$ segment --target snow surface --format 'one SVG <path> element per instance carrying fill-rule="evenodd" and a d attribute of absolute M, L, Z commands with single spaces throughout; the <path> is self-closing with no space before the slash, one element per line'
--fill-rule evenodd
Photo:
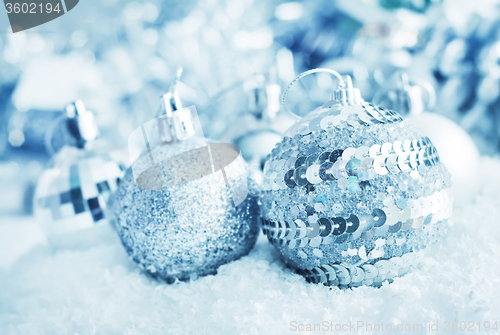
<path fill-rule="evenodd" d="M 393 331 L 369 332 L 367 326 L 357 329 L 362 333 L 393 334 L 449 334 L 458 332 L 445 331 L 445 321 L 466 321 L 481 322 L 500 322 L 500 159 L 482 158 L 481 190 L 474 203 L 456 209 L 453 218 L 454 225 L 443 243 L 433 246 L 420 268 L 379 289 L 366 287 L 344 290 L 306 283 L 304 279 L 284 267 L 273 248 L 262 235 L 253 251 L 246 257 L 221 267 L 217 275 L 204 277 L 191 282 L 181 282 L 170 285 L 146 275 L 129 259 L 117 238 L 113 237 L 105 244 L 86 249 L 55 250 L 45 245 L 36 246 L 26 253 L 26 247 L 21 248 L 25 254 L 15 262 L 8 255 L 8 249 L 0 247 L 0 334 L 265 334 L 296 334 L 294 325 L 320 324 L 324 321 L 342 325 L 357 321 L 377 325 L 392 325 Z M 19 238 L 19 230 L 0 229 L 2 243 L 11 243 Z M 424 331 L 396 332 L 397 324 L 422 324 Z M 439 322 L 439 332 L 427 332 L 429 321 Z M 348 331 L 326 331 L 330 334 L 356 334 Z M 0 228 L 7 223 L 1 218 Z"/>

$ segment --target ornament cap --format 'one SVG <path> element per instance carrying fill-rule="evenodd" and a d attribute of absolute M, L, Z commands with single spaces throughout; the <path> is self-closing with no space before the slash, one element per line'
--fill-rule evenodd
<path fill-rule="evenodd" d="M 258 118 L 264 118 L 266 110 L 266 106 L 265 106 L 267 98 L 266 95 L 266 79 L 264 75 L 259 73 L 257 73 L 243 83 L 243 87 L 247 95 L 248 101 L 248 111 L 253 114 Z"/>
<path fill-rule="evenodd" d="M 374 103 L 396 111 L 402 115 L 418 115 L 425 111 L 433 109 L 436 101 L 436 94 L 432 85 L 426 81 L 410 78 L 406 72 L 400 72 L 395 75 L 392 86 L 388 83 L 376 93 L 373 100 Z"/>
<path fill-rule="evenodd" d="M 277 82 L 277 72 L 275 68 L 271 68 L 268 78 L 263 73 L 257 73 L 243 83 L 243 86 L 248 98 L 248 111 L 254 115 L 258 119 L 270 120 L 276 117 L 276 115 L 280 108 L 280 103 L 281 87 Z"/>
<path fill-rule="evenodd" d="M 161 104 L 162 108 L 159 115 L 165 114 L 170 117 L 176 111 L 182 109 L 182 104 L 177 88 L 181 76 L 184 69 L 180 68 L 176 72 L 176 76 L 174 81 L 170 87 L 168 92 L 161 97 Z"/>
<path fill-rule="evenodd" d="M 292 113 L 286 106 L 285 100 L 288 92 L 294 83 L 302 78 L 311 74 L 320 72 L 329 73 L 337 78 L 339 82 L 339 85 L 336 91 L 331 95 L 331 100 L 323 106 L 331 106 L 336 104 L 345 105 L 360 105 L 364 103 L 360 93 L 359 89 L 353 87 L 352 80 L 350 76 L 346 75 L 343 76 L 339 73 L 337 71 L 326 68 L 317 68 L 302 73 L 293 80 L 288 86 L 283 94 L 282 100 L 282 104 L 286 111 L 288 111 L 290 114 L 298 119 L 302 118 L 296 114 Z"/>
<path fill-rule="evenodd" d="M 190 110 L 182 107 L 182 103 L 177 88 L 182 72 L 182 68 L 177 69 L 176 77 L 168 92 L 161 97 L 161 109 L 159 114 L 162 118 L 160 134 L 162 142 L 169 143 L 185 140 L 196 135 Z"/>
<path fill-rule="evenodd" d="M 342 105 L 359 105 L 363 103 L 359 89 L 353 87 L 351 76 L 345 75 L 341 77 L 343 78 L 344 85 L 340 85 L 338 89 L 332 94 L 332 100 L 336 101 Z"/>
<path fill-rule="evenodd" d="M 75 147 L 84 148 L 86 143 L 96 139 L 99 133 L 98 131 L 93 112 L 87 111 L 81 99 L 74 102 L 66 106 L 66 125 L 70 138 L 75 141 Z"/>

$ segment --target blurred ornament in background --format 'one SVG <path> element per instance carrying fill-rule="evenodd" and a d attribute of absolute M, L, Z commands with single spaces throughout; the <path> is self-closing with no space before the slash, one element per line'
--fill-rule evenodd
<path fill-rule="evenodd" d="M 8 112 L 8 108 L 10 101 L 10 99 L 16 85 L 12 83 L 4 83 L 0 82 L 0 158 L 3 158 L 6 153 L 8 149 L 9 134 L 8 127 L 8 121 L 10 116 Z"/>
<path fill-rule="evenodd" d="M 336 76 L 340 84 L 332 100 L 308 114 L 291 127 L 269 156 L 264 169 L 264 192 L 262 200 L 263 230 L 269 240 L 283 257 L 285 262 L 312 282 L 349 287 L 364 285 L 377 286 L 407 272 L 416 262 L 426 247 L 444 236 L 452 207 L 452 198 L 449 193 L 450 175 L 442 163 L 432 142 L 412 129 L 411 124 L 394 111 L 366 103 L 361 99 L 359 91 L 352 87 L 351 78 L 328 69 L 315 69 L 301 74 L 290 85 L 306 75 L 317 72 L 327 72 Z"/>
<path fill-rule="evenodd" d="M 113 207 L 116 215 L 116 229 L 128 254 L 144 270 L 169 282 L 192 279 L 201 276 L 215 273 L 220 265 L 240 258 L 253 248 L 259 232 L 259 209 L 256 197 L 248 196 L 247 165 L 234 146 L 205 139 L 196 112 L 192 107 L 183 109 L 177 89 L 179 77 L 170 91 L 162 97 L 162 108 L 159 116 L 143 125 L 128 138 L 132 165 L 127 171 L 116 193 Z M 235 160 L 226 164 L 220 163 L 228 153 L 226 148 L 233 148 Z"/>
<path fill-rule="evenodd" d="M 274 33 L 269 25 L 276 2 L 259 0 L 251 2 L 239 1 L 216 1 L 199 0 L 195 8 L 184 18 L 166 22 L 159 36 L 157 47 L 160 57 L 170 64 L 176 64 L 187 69 L 182 81 L 194 89 L 196 96 L 196 104 L 200 112 L 200 118 L 205 134 L 212 138 L 219 139 L 222 132 L 228 125 L 225 121 L 247 112 L 241 105 L 242 100 L 246 98 L 246 94 L 243 90 L 233 91 L 219 102 L 214 103 L 214 97 L 219 96 L 220 92 L 233 88 L 257 73 L 266 73 L 275 63 Z"/>
<path fill-rule="evenodd" d="M 379 0 L 380 5 L 384 8 L 391 10 L 392 9 L 404 8 L 419 12 L 424 12 L 433 5 L 438 4 L 442 2 L 442 0 Z"/>
<path fill-rule="evenodd" d="M 378 90 L 373 98 L 373 103 L 392 110 L 397 110 L 400 115 L 404 117 L 417 116 L 434 108 L 436 101 L 436 94 L 432 85 L 425 81 L 412 78 L 411 82 L 407 73 L 403 72 L 397 72 Z"/>
<path fill-rule="evenodd" d="M 274 147 L 277 142 L 281 141 L 281 133 L 294 123 L 294 119 L 288 115 L 280 112 L 280 103 L 281 87 L 277 82 L 277 74 L 274 67 L 267 78 L 262 74 L 256 74 L 242 83 L 242 87 L 245 93 L 246 113 L 236 112 L 227 123 L 226 128 L 222 131 L 220 136 L 218 136 L 221 141 L 227 141 L 236 144 L 241 150 L 243 158 L 253 167 L 260 171 L 262 170 L 265 159 Z M 229 96 L 237 90 L 223 93 Z"/>
<path fill-rule="evenodd" d="M 339 69 L 343 73 L 351 74 L 357 86 L 364 92 L 364 96 L 371 99 L 380 86 L 384 83 L 397 71 L 411 67 L 420 67 L 422 62 L 416 56 L 422 48 L 424 48 L 428 39 L 428 25 L 429 17 L 421 14 L 403 9 L 393 11 L 385 10 L 374 2 L 364 3 L 364 10 L 359 11 L 359 1 L 339 1 L 339 7 L 346 13 L 362 23 L 344 56 L 339 58 L 326 59 L 320 66 Z"/>
<path fill-rule="evenodd" d="M 296 65 L 299 69 L 312 68 L 316 67 L 328 59 L 343 57 L 355 38 L 358 31 L 362 28 L 363 22 L 354 17 L 340 6 L 338 1 L 320 1 L 310 0 L 299 2 L 288 2 L 277 4 L 273 12 L 276 19 L 270 22 L 275 34 L 275 40 L 278 44 L 291 50 L 295 56 Z"/>
<path fill-rule="evenodd" d="M 251 2 L 229 0 L 216 2 L 208 0 L 191 0 L 180 3 L 173 1 L 155 2 L 147 1 L 103 2 L 98 13 L 93 10 L 97 2 L 88 1 L 77 8 L 82 18 L 76 22 L 65 16 L 46 24 L 47 29 L 60 32 L 66 36 L 36 33 L 2 38 L 5 61 L 13 73 L 5 78 L 20 78 L 14 97 L 16 112 L 25 113 L 25 145 L 19 150 L 31 150 L 31 111 L 41 111 L 51 120 L 50 113 L 68 100 L 80 97 L 97 109 L 107 113 L 96 115 L 103 134 L 107 139 L 126 138 L 136 125 L 144 123 L 152 117 L 135 111 L 143 109 L 154 110 L 153 97 L 160 95 L 178 66 L 192 69 L 184 74 L 185 89 L 178 87 L 187 101 L 196 101 L 200 111 L 200 119 L 207 135 L 218 140 L 224 122 L 213 122 L 215 112 L 222 121 L 228 119 L 238 108 L 234 108 L 245 96 L 244 92 L 224 101 L 219 108 L 214 108 L 213 97 L 219 92 L 257 73 L 266 73 L 276 64 L 276 53 L 281 49 L 287 49 L 293 53 L 292 63 L 300 70 L 320 65 L 337 67 L 353 75 L 356 82 L 368 98 L 392 73 L 394 64 L 399 68 L 407 66 L 416 51 L 425 45 L 426 35 L 420 33 L 430 27 L 422 26 L 422 15 L 402 9 L 394 11 L 383 10 L 378 2 L 310 0 L 301 2 L 288 2 L 256 0 Z M 433 1 L 414 2 L 401 0 L 393 3 L 392 8 L 423 8 Z M 326 64 L 335 60 L 365 64 L 346 71 L 337 64 Z M 278 83 L 293 80 L 283 75 L 278 68 L 279 78 Z M 359 5 L 369 9 L 359 12 Z M 50 91 L 46 87 L 58 87 Z M 304 107 L 297 110 L 311 110 Z M 240 108 L 242 114 L 248 112 Z"/>
<path fill-rule="evenodd" d="M 31 132 L 30 111 L 53 111 L 66 101 L 80 97 L 106 114 L 97 115 L 104 136 L 111 138 L 124 138 L 139 124 L 146 122 L 151 116 L 136 113 L 136 109 L 154 110 L 153 97 L 160 95 L 168 77 L 174 75 L 177 65 L 192 69 L 184 75 L 185 86 L 194 88 L 195 96 L 184 95 L 188 101 L 196 101 L 201 113 L 200 118 L 206 134 L 213 138 L 219 138 L 221 127 L 211 120 L 215 111 L 224 119 L 236 110 L 225 101 L 219 110 L 212 108 L 214 94 L 257 73 L 265 73 L 274 65 L 277 51 L 283 48 L 292 51 L 295 68 L 302 70 L 318 66 L 336 68 L 351 75 L 368 100 L 399 69 L 421 76 L 437 85 L 439 113 L 457 122 L 472 135 L 482 152 L 493 153 L 500 149 L 500 118 L 495 111 L 498 106 L 497 50 L 498 34 L 498 7 L 494 1 L 480 0 L 476 6 L 461 0 L 391 0 L 369 1 L 353 0 L 285 2 L 257 0 L 248 2 L 227 0 L 216 2 L 208 0 L 177 2 L 126 1 L 121 4 L 110 0 L 99 4 L 101 11 L 94 11 L 97 2 L 91 0 L 77 7 L 82 19 L 76 21 L 65 16 L 46 24 L 47 29 L 62 32 L 58 35 L 40 33 L 7 35 L 0 38 L 2 50 L 0 77 L 1 82 L 18 83 L 14 100 L 15 112 L 27 112 L 24 135 L 26 144 L 32 143 L 27 134 Z M 23 137 L 17 128 L 12 135 L 18 144 Z M 285 79 L 279 74 L 280 82 L 289 82 L 292 78 Z M 239 102 L 242 95 L 234 98 L 233 105 Z M 30 150 L 30 146 L 21 145 L 20 150 Z M 61 89 L 50 91 L 45 87 L 57 87 Z M 59 73 L 69 73 L 68 77 L 60 77 Z M 305 106 L 296 110 L 311 110 Z"/>
<path fill-rule="evenodd" d="M 98 132 L 93 113 L 86 110 L 83 102 L 79 100 L 66 107 L 64 116 L 55 123 L 53 128 L 48 130 L 46 141 L 47 150 L 54 155 L 49 165 L 40 175 L 34 197 L 34 214 L 40 221 L 49 243 L 56 247 L 68 248 L 89 246 L 102 241 L 112 235 L 112 229 L 105 212 L 109 200 L 123 174 L 119 164 L 114 161 L 104 152 L 105 148 L 104 144 L 96 140 Z M 52 134 L 63 133 L 64 145 L 54 147 Z"/>
<path fill-rule="evenodd" d="M 473 138 L 482 154 L 492 154 L 500 150 L 500 115 L 497 111 L 500 106 L 500 75 L 499 66 L 500 54 L 498 46 L 500 39 L 499 30 L 500 22 L 499 18 L 500 8 L 497 1 L 482 0 L 478 2 L 445 0 L 441 9 L 441 18 L 438 23 L 434 24 L 431 38 L 427 44 L 423 54 L 428 62 L 427 66 L 431 72 L 437 84 L 436 88 L 438 97 L 435 111 L 458 123 Z"/>
<path fill-rule="evenodd" d="M 424 81 L 411 80 L 406 73 L 400 73 L 387 83 L 374 97 L 374 103 L 386 108 L 400 111 L 403 116 L 413 122 L 417 131 L 430 138 L 437 150 L 442 163 L 447 167 L 452 176 L 452 189 L 455 205 L 462 206 L 473 201 L 480 187 L 479 168 L 480 154 L 474 142 L 464 129 L 446 117 L 432 112 L 436 101 L 436 96 L 433 86 Z"/>
<path fill-rule="evenodd" d="M 498 42 L 500 38 L 498 34 L 500 7 L 496 1 L 482 0 L 474 4 L 467 1 L 446 0 L 438 2 L 419 2 L 425 10 L 425 15 L 419 10 L 408 10 L 410 1 L 388 1 L 381 7 L 374 2 L 363 3 L 365 10 L 358 11 L 360 1 L 341 1 L 337 3 L 337 8 L 363 24 L 358 31 L 349 48 L 342 57 L 333 57 L 321 63 L 322 67 L 335 68 L 352 75 L 354 81 L 368 99 L 372 99 L 375 93 L 396 73 L 402 70 L 406 72 L 412 77 L 419 77 L 436 87 L 437 95 L 435 112 L 440 114 L 459 124 L 473 138 L 481 153 L 493 154 L 500 149 L 500 116 L 496 111 L 500 105 L 500 87 Z M 383 10 L 390 7 L 396 10 Z"/>
<path fill-rule="evenodd" d="M 171 20 L 180 20 L 189 14 L 196 6 L 196 1 L 165 1 L 160 4 L 152 1 L 106 1 L 102 2 L 90 0 L 78 6 L 78 20 L 66 15 L 45 24 L 43 29 L 59 33 L 46 35 L 43 31 L 33 30 L 28 33 L 6 34 L 0 38 L 0 44 L 3 52 L 0 58 L 0 82 L 15 82 L 16 88 L 12 104 L 14 108 L 11 114 L 17 119 L 23 118 L 24 127 L 12 133 L 19 138 L 26 137 L 23 145 L 15 147 L 15 151 L 33 154 L 42 142 L 37 125 L 39 121 L 51 122 L 61 105 L 80 98 L 104 113 L 96 115 L 103 135 L 106 139 L 126 138 L 135 123 L 143 121 L 130 102 L 138 99 L 138 105 L 152 96 L 159 96 L 160 88 L 169 83 L 163 79 L 175 71 L 157 51 L 157 42 L 161 37 L 164 24 Z M 99 7 L 100 11 L 95 11 L 95 6 Z"/>

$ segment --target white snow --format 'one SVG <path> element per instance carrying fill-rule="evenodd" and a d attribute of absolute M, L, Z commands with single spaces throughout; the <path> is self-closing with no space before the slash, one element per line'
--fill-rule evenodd
<path fill-rule="evenodd" d="M 365 326 L 357 329 L 369 335 L 368 322 L 374 328 L 384 323 L 385 330 L 390 324 L 394 331 L 374 332 L 380 334 L 404 333 L 395 331 L 397 326 L 422 324 L 422 332 L 414 331 L 406 333 L 419 334 L 427 333 L 429 322 L 438 323 L 439 331 L 431 333 L 450 334 L 454 332 L 445 331 L 445 321 L 475 322 L 476 334 L 479 321 L 483 330 L 486 322 L 500 326 L 500 159 L 482 158 L 481 189 L 474 203 L 455 209 L 452 226 L 446 240 L 432 248 L 420 268 L 379 289 L 366 287 L 344 290 L 306 283 L 304 279 L 283 267 L 277 254 L 262 235 L 251 254 L 221 267 L 217 275 L 200 278 L 192 282 L 182 282 L 170 285 L 147 276 L 129 259 L 117 238 L 89 249 L 55 250 L 46 245 L 35 246 L 29 252 L 25 246 L 12 252 L 25 254 L 15 262 L 9 248 L 0 247 L 0 334 L 228 334 L 287 334 L 302 333 L 293 330 L 308 324 L 330 325 L 363 322 Z M 19 229 L 6 229 L 13 222 L 0 217 L 0 243 L 14 245 L 16 240 L 23 245 L 25 236 L 35 243 L 42 241 Z M 331 334 L 356 334 L 344 326 L 345 331 L 326 331 Z M 34 229 L 32 225 L 26 225 L 27 229 Z"/>

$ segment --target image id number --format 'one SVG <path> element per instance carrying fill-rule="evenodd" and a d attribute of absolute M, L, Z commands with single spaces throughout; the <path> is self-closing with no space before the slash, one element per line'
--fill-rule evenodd
<path fill-rule="evenodd" d="M 44 7 L 42 3 L 38 5 L 35 3 L 5 3 L 7 14 L 14 13 L 29 13 L 33 14 L 42 13 L 48 13 L 55 12 L 59 13 L 61 10 L 59 6 L 59 3 L 54 6 L 50 3 L 46 3 Z"/>

